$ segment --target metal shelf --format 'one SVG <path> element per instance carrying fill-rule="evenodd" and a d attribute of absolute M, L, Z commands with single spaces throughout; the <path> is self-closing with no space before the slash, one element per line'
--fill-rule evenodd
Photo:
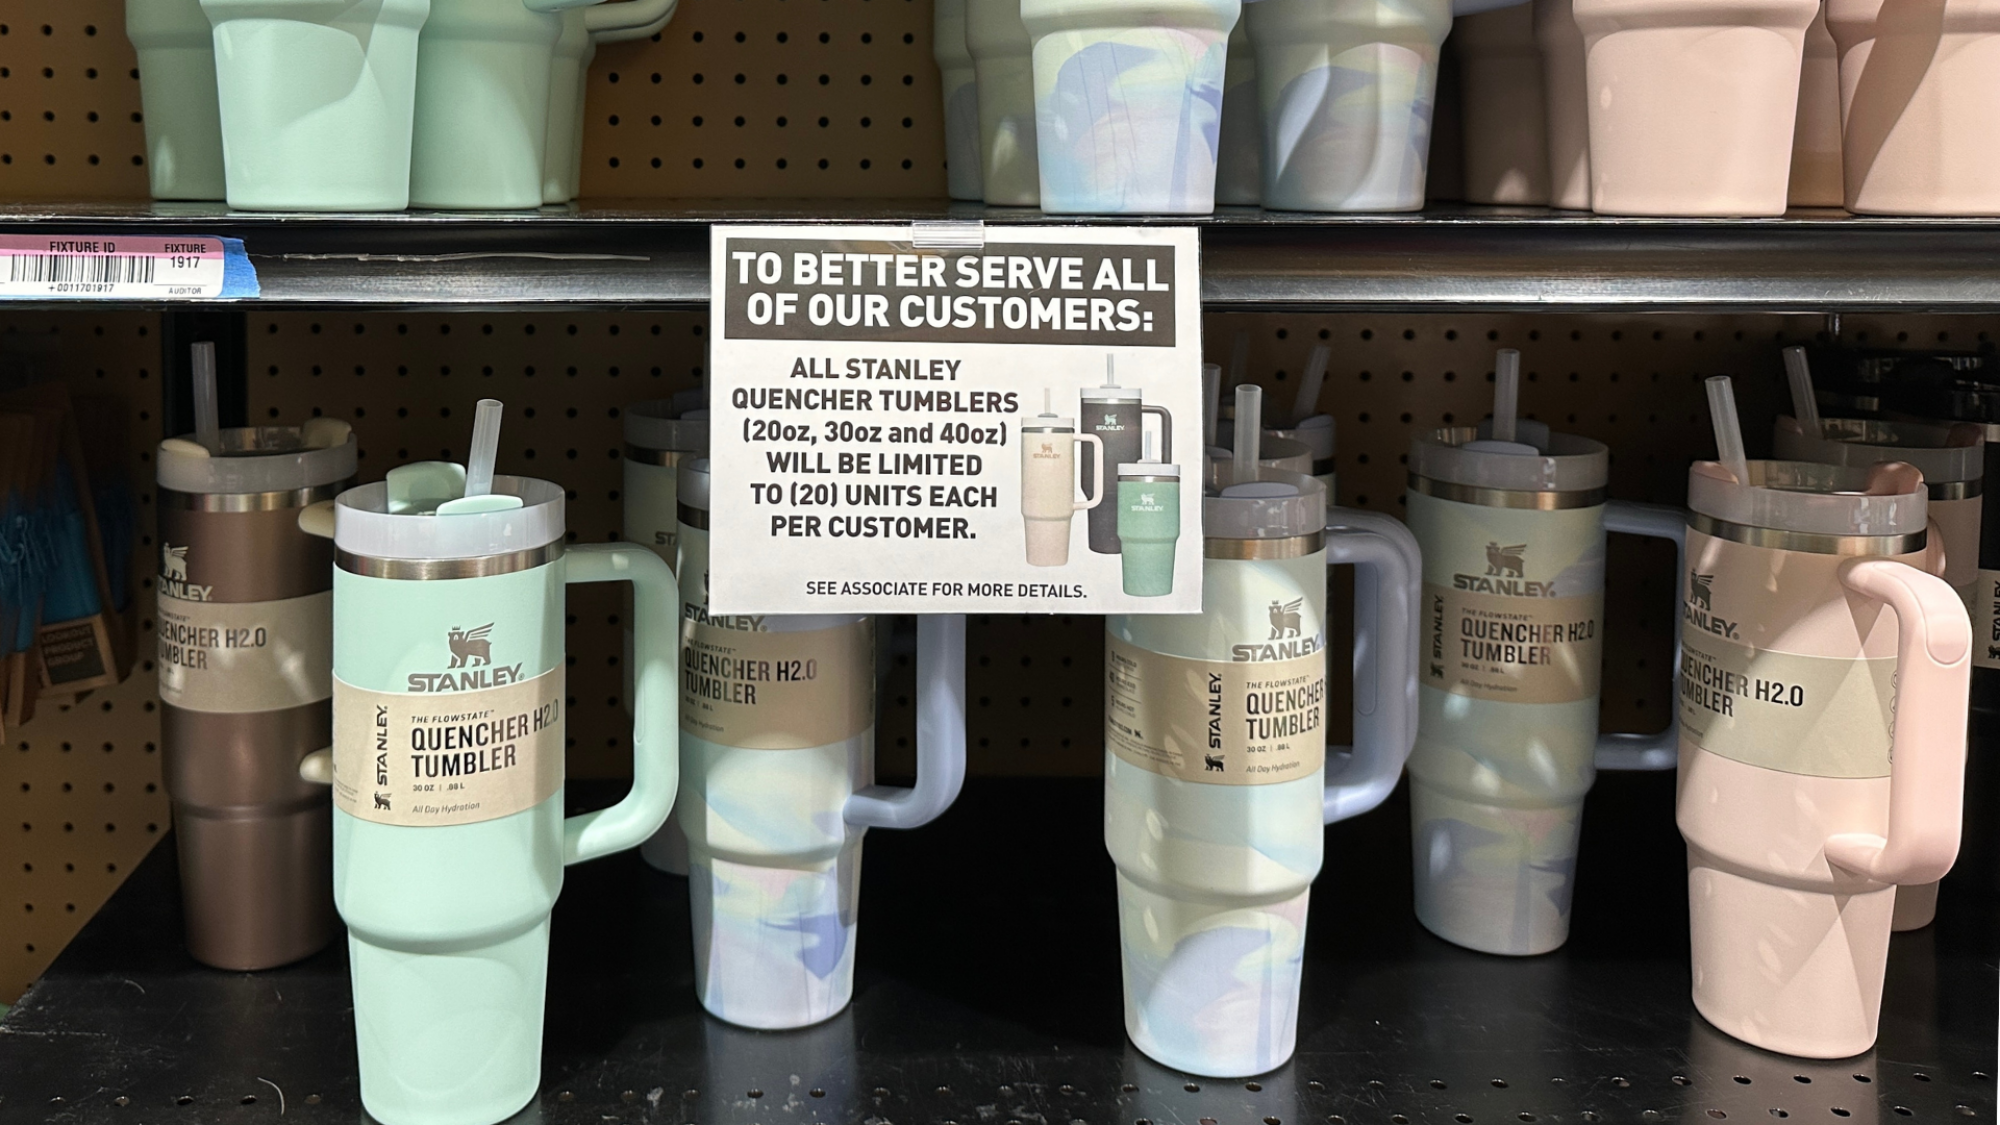
<path fill-rule="evenodd" d="M 1559 953 L 1512 960 L 1467 952 L 1430 937 L 1411 919 L 1407 806 L 1401 802 L 1328 831 L 1327 862 L 1313 898 L 1298 1055 L 1284 1069 L 1250 1080 L 1211 1080 L 1168 1071 L 1141 1057 L 1123 1037 L 1112 872 L 1101 841 L 1101 783 L 976 779 L 949 815 L 919 832 L 870 834 L 855 1005 L 831 1021 L 796 1033 L 742 1032 L 703 1015 L 693 998 L 686 887 L 626 855 L 571 870 L 556 913 L 541 1095 L 517 1122 L 784 1122 L 877 1125 L 1543 1125 L 1797 1120 L 1815 1125 L 1956 1125 L 1994 1118 L 1996 906 L 1987 878 L 1952 877 L 1935 927 L 1894 939 L 1879 1047 L 1856 1059 L 1813 1063 L 1750 1049 L 1708 1027 L 1689 1006 L 1684 856 L 1673 822 L 1673 775 L 1602 776 L 1586 815 L 1574 934 Z M 194 966 L 180 948 L 172 844 L 161 846 L 0 1026 L 0 1122 L 217 1122 L 366 1120 L 359 1109 L 346 961 L 341 947 L 279 972 L 231 975 Z"/>
<path fill-rule="evenodd" d="M 1857 218 L 1836 212 L 1804 212 L 1772 220 L 1620 219 L 1534 209 L 1439 207 L 1418 214 L 1312 215 L 1226 207 L 1210 217 L 1129 221 L 1196 224 L 1204 234 L 1204 304 L 1214 310 L 1368 310 L 1824 312 L 1831 311 L 2000 311 L 2000 220 Z M 1028 210 L 913 201 L 606 201 L 538 212 L 353 215 L 251 214 L 209 204 L 17 204 L 0 208 L 0 233 L 203 234 L 243 238 L 263 282 L 260 304 L 277 307 L 699 307 L 707 302 L 707 231 L 712 223 L 973 219 L 996 223 L 1085 221 Z"/>

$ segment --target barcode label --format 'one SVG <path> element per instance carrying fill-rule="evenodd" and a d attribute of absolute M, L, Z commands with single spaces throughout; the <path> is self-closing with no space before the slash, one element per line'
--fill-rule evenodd
<path fill-rule="evenodd" d="M 226 269 L 224 240 L 209 237 L 105 238 L 86 236 L 0 236 L 0 298 L 112 299 L 129 300 L 212 299 L 224 295 Z"/>

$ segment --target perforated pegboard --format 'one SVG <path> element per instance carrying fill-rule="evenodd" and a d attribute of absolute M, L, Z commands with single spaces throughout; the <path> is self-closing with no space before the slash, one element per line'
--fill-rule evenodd
<path fill-rule="evenodd" d="M 161 787 L 157 702 L 152 660 L 150 579 L 134 592 L 140 620 L 139 659 L 126 683 L 89 694 L 74 705 L 45 705 L 35 719 L 0 739 L 0 1003 L 10 1002 L 35 978 L 167 830 L 169 804 Z M 151 445 L 158 426 L 158 317 L 139 313 L 108 314 L 0 314 L 0 332 L 58 333 L 66 383 L 73 394 L 117 399 L 125 411 L 140 547 L 134 559 L 149 559 L 152 521 Z"/>
<path fill-rule="evenodd" d="M 941 197 L 945 181 L 939 84 L 930 51 L 930 0 L 684 0 L 672 22 L 654 39 L 603 46 L 589 77 L 582 189 L 596 197 Z M 0 8 L 0 199 L 143 198 L 147 193 L 136 57 L 123 31 L 123 0 L 10 0 Z"/>
<path fill-rule="evenodd" d="M 1764 444 L 1782 393 L 1778 348 L 1821 331 L 1818 318 L 1677 316 L 1275 315 L 1205 317 L 1207 357 L 1226 364 L 1237 332 L 1250 335 L 1249 373 L 1283 404 L 1312 346 L 1324 338 L 1334 352 L 1321 407 L 1337 416 L 1342 503 L 1400 514 L 1408 439 L 1415 428 L 1476 420 L 1487 411 L 1492 350 L 1515 346 L 1525 352 L 1524 412 L 1612 446 L 1614 495 L 1673 504 L 1683 499 L 1687 460 L 1712 454 L 1700 378 L 1720 372 L 1736 376 L 1754 455 Z M 469 435 L 471 403 L 489 394 L 508 403 L 501 468 L 555 479 L 571 489 L 570 527 L 580 541 L 606 541 L 619 529 L 620 411 L 628 403 L 697 385 L 704 356 L 704 314 L 596 312 L 569 314 L 254 314 L 249 325 L 252 418 L 294 420 L 319 412 L 352 421 L 360 438 L 364 481 L 404 460 L 459 455 Z M 32 978 L 165 826 L 150 664 L 142 664 L 130 682 L 9 734 L 0 776 L 0 1001 Z M 1102 626 L 1096 618 L 999 616 L 973 619 L 969 633 L 968 699 L 973 774 L 1089 775 L 1100 769 Z M 1673 573 L 1663 546 L 1615 538 L 1610 563 L 1604 720 L 1609 729 L 1650 729 L 1665 722 Z M 70 383 L 126 398 L 140 494 L 150 500 L 148 444 L 157 438 L 158 323 L 149 314 L 0 314 L 0 330 L 60 331 Z M 630 768 L 625 716 L 618 703 L 619 599 L 615 589 L 582 587 L 571 593 L 571 776 L 618 776 Z M 1992 318 L 1847 318 L 1844 337 L 1857 343 L 1974 346 L 2000 327 Z M 880 765 L 885 777 L 908 771 L 913 714 L 907 654 L 883 694 Z M 1335 676 L 1333 715 L 1343 714 L 1345 684 Z M 141 508 L 142 532 L 150 532 L 150 505 Z"/>

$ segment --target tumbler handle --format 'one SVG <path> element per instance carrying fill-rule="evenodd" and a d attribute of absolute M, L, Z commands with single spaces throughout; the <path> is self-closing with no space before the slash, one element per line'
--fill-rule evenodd
<path fill-rule="evenodd" d="M 678 589 L 673 572 L 648 546 L 627 542 L 571 546 L 566 553 L 566 584 L 631 581 L 634 594 L 633 786 L 625 798 L 612 807 L 567 818 L 564 823 L 564 863 L 573 864 L 637 846 L 653 835 L 665 821 L 677 795 L 678 773 Z"/>
<path fill-rule="evenodd" d="M 1969 616 L 1958 596 L 1943 579 L 1903 563 L 1878 558 L 1851 560 L 1840 567 L 1841 582 L 1853 591 L 1888 604 L 1896 614 L 1898 655 L 1887 834 L 1839 833 L 1828 838 L 1823 848 L 1829 862 L 1887 884 L 1920 884 L 1938 881 L 1952 866 L 1960 844 L 1972 640 Z"/>
<path fill-rule="evenodd" d="M 1173 463 L 1172 445 L 1173 437 L 1171 412 L 1162 407 L 1149 405 L 1142 407 L 1142 427 L 1144 415 L 1150 414 L 1159 417 L 1161 429 L 1161 451 L 1158 460 L 1164 463 Z"/>
<path fill-rule="evenodd" d="M 966 772 L 965 671 L 966 618 L 962 615 L 925 615 L 918 618 L 917 655 L 917 777 L 913 789 L 871 785 L 848 797 L 842 819 L 857 827 L 914 828 L 927 823 L 947 810 L 960 792 Z"/>
<path fill-rule="evenodd" d="M 1677 682 L 1681 660 L 1680 634 L 1678 621 L 1681 592 L 1680 577 L 1686 570 L 1686 525 L 1684 513 L 1679 508 L 1612 500 L 1605 505 L 1604 524 L 1607 531 L 1674 541 L 1676 552 L 1675 580 L 1670 585 L 1673 606 L 1669 620 L 1675 638 L 1673 659 L 1670 668 L 1670 683 Z M 1601 733 L 1596 744 L 1594 763 L 1598 770 L 1644 771 L 1674 770 L 1677 766 L 1680 720 L 1673 689 L 1668 692 L 1669 725 L 1658 733 Z"/>
<path fill-rule="evenodd" d="M 625 2 L 597 4 L 584 12 L 585 26 L 598 43 L 621 41 L 625 39 L 644 36 L 630 33 L 644 32 L 650 34 L 669 21 L 677 8 L 678 0 L 625 0 Z"/>
<path fill-rule="evenodd" d="M 1384 516 L 1336 508 L 1328 511 L 1326 554 L 1328 566 L 1356 565 L 1354 608 L 1353 685 L 1354 747 L 1329 747 L 1330 752 L 1345 754 L 1345 763 L 1329 766 L 1323 798 L 1323 822 L 1331 823 L 1368 812 L 1382 803 L 1396 786 L 1417 734 L 1417 608 L 1420 603 L 1421 552 L 1413 535 L 1399 522 Z"/>
<path fill-rule="evenodd" d="M 1080 434 L 1074 439 L 1080 443 L 1089 443 L 1095 447 L 1096 453 L 1092 460 L 1092 488 L 1086 493 L 1088 500 L 1074 503 L 1074 510 L 1086 510 L 1096 508 L 1104 498 L 1104 447 L 1100 437 L 1094 434 Z"/>

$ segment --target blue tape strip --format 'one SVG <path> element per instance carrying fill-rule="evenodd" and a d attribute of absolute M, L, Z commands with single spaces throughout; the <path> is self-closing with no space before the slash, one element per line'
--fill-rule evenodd
<path fill-rule="evenodd" d="M 254 299 L 261 296 L 261 288 L 255 269 L 250 260 L 242 240 L 238 238 L 222 237 L 222 241 L 225 257 L 225 274 L 221 299 Z"/>

